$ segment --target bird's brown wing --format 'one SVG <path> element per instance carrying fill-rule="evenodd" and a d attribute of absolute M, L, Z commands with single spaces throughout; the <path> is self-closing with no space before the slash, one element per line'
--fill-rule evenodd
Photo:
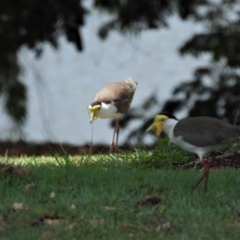
<path fill-rule="evenodd" d="M 183 140 L 193 145 L 200 147 L 204 147 L 218 145 L 223 145 L 232 143 L 240 141 L 240 126 L 235 126 L 224 122 L 214 118 L 206 117 L 191 117 L 193 118 L 188 118 L 181 120 L 177 124 L 174 129 L 174 135 L 178 137 L 182 136 Z"/>
<path fill-rule="evenodd" d="M 123 83 L 124 82 L 115 82 L 107 85 L 102 88 L 97 94 L 94 100 L 94 101 L 98 101 L 107 103 L 114 102 L 114 103 L 118 109 L 118 112 L 123 114 L 127 112 L 129 108 L 133 98 L 134 93 L 136 88 Z"/>

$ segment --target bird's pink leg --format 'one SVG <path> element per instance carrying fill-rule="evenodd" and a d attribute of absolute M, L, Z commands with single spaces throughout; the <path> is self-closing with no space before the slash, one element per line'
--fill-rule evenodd
<path fill-rule="evenodd" d="M 117 118 L 116 121 L 115 132 L 116 130 L 116 148 L 118 145 L 118 140 L 120 129 L 119 122 L 119 118 Z"/>
<path fill-rule="evenodd" d="M 202 160 L 203 169 L 204 171 L 202 176 L 196 183 L 193 187 L 193 190 L 198 187 L 198 186 L 205 177 L 205 182 L 204 191 L 208 190 L 207 189 L 207 186 L 210 169 L 209 166 L 207 162 L 207 160 Z"/>
<path fill-rule="evenodd" d="M 113 135 L 112 139 L 110 143 L 110 148 L 109 152 L 112 153 L 114 148 L 114 141 L 116 129 L 116 126 L 115 126 Z"/>
<path fill-rule="evenodd" d="M 112 139 L 110 143 L 110 153 L 112 153 L 115 146 L 117 146 L 118 142 L 119 128 L 119 120 L 117 117 L 115 124 L 114 132 L 113 135 Z M 116 135 L 116 144 L 114 143 L 115 137 L 115 133 Z"/>

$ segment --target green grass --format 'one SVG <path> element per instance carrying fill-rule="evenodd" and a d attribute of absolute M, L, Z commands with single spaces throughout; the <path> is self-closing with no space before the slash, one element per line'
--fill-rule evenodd
<path fill-rule="evenodd" d="M 174 169 L 177 159 L 181 162 L 188 161 L 194 157 L 174 147 L 170 152 L 167 144 L 163 144 L 151 153 L 143 149 L 135 149 L 131 152 L 124 152 L 114 155 L 80 156 L 76 157 L 66 156 L 39 157 L 2 158 L 0 162 L 15 164 L 32 170 L 32 174 L 21 178 L 12 174 L 7 174 L 1 169 L 0 174 L 0 239 L 108 239 L 222 239 L 238 239 L 240 234 L 240 171 L 233 169 L 218 170 L 210 173 L 208 190 L 205 194 L 202 184 L 194 192 L 190 188 L 201 175 L 203 171 L 195 169 L 189 170 Z M 136 207 L 136 202 L 148 195 L 160 196 L 164 202 L 160 206 L 148 204 Z M 12 207 L 14 203 L 22 203 L 27 209 L 13 211 Z M 47 213 L 53 217 L 48 221 L 38 220 Z M 31 183 L 37 184 L 35 189 L 26 190 L 25 186 Z"/>

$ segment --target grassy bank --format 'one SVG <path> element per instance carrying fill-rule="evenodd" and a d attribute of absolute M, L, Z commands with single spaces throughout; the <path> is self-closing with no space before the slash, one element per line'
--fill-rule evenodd
<path fill-rule="evenodd" d="M 210 175 L 208 192 L 204 193 L 202 185 L 193 192 L 190 188 L 201 175 L 202 171 L 198 169 L 192 169 L 184 170 L 179 168 L 175 169 L 177 158 L 182 162 L 186 162 L 193 157 L 178 149 L 169 150 L 164 144 L 162 150 L 151 153 L 136 148 L 132 153 L 126 152 L 120 154 L 105 156 L 86 156 L 72 157 L 67 155 L 63 157 L 40 157 L 2 158 L 1 163 L 20 166 L 22 169 L 15 169 L 5 166 L 1 166 L 0 177 L 0 239 L 117 239 L 238 239 L 240 234 L 240 171 L 235 169 L 213 170 Z"/>

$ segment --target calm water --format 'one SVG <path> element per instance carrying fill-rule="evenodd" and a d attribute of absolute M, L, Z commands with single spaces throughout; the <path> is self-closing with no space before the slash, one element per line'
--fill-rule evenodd
<path fill-rule="evenodd" d="M 19 56 L 25 70 L 22 76 L 22 81 L 26 83 L 29 89 L 28 119 L 23 129 L 22 138 L 28 141 L 43 141 L 66 142 L 74 144 L 81 144 L 91 141 L 92 135 L 94 143 L 109 143 L 113 131 L 109 127 L 109 120 L 98 120 L 94 122 L 93 126 L 89 124 L 89 115 L 87 107 L 92 101 L 97 91 L 104 85 L 113 81 L 120 81 L 126 77 L 130 76 L 139 83 L 132 103 L 132 107 L 141 104 L 143 100 L 153 92 L 157 92 L 160 104 L 164 102 L 171 94 L 173 87 L 182 80 L 190 80 L 193 69 L 198 65 L 206 63 L 206 58 L 197 60 L 190 57 L 181 58 L 177 52 L 178 47 L 195 31 L 201 29 L 192 24 L 180 22 L 176 17 L 171 19 L 169 28 L 157 31 L 146 31 L 138 36 L 125 37 L 115 32 L 111 33 L 106 41 L 101 41 L 95 33 L 104 17 L 96 13 L 88 19 L 86 27 L 82 31 L 85 48 L 84 52 L 80 53 L 76 51 L 74 46 L 70 44 L 63 38 L 59 39 L 60 47 L 57 51 L 48 45 L 44 45 L 44 53 L 41 59 L 35 59 L 34 54 L 26 49 L 22 49 Z M 16 131 L 6 115 L 1 113 L 0 127 L 1 131 L 1 139 L 11 139 L 16 137 Z M 127 130 L 123 130 L 119 140 L 123 140 Z M 146 112 L 145 117 L 151 113 Z"/>

